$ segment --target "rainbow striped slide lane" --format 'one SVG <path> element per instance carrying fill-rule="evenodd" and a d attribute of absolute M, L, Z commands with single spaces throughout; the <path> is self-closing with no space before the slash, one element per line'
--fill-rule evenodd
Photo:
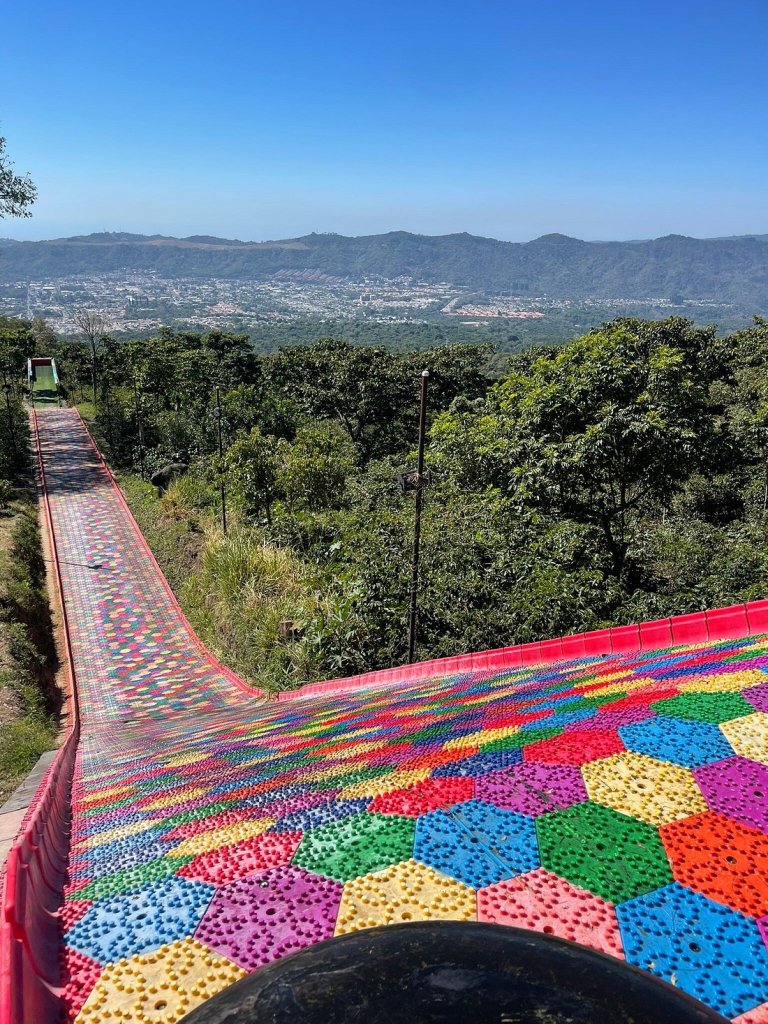
<path fill-rule="evenodd" d="M 76 412 L 51 407 L 37 414 L 39 444 L 79 704 L 79 721 L 40 792 L 9 861 L 0 926 L 0 1024 L 139 1022 L 169 1024 L 250 971 L 313 943 L 362 928 L 414 920 L 479 920 L 536 929 L 593 947 L 660 976 L 740 1024 L 768 1024 L 768 601 L 316 684 L 276 702 L 245 686 L 207 654 L 189 629 Z"/>

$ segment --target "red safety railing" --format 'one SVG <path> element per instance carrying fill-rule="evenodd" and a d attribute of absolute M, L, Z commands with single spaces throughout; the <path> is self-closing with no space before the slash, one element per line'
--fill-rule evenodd
<path fill-rule="evenodd" d="M 30 1024 L 56 1021 L 60 1014 L 59 963 L 60 944 L 58 924 L 55 913 L 59 905 L 68 853 L 71 785 L 79 733 L 79 714 L 68 618 L 64 601 L 58 552 L 42 458 L 36 412 L 32 409 L 31 416 L 36 447 L 41 506 L 46 525 L 56 585 L 60 601 L 67 666 L 67 686 L 70 708 L 68 735 L 38 788 L 7 859 L 0 908 L 0 1024 Z"/>
<path fill-rule="evenodd" d="M 347 691 L 367 686 L 382 685 L 476 671 L 494 671 L 549 664 L 559 661 L 602 656 L 623 655 L 673 646 L 729 639 L 768 632 L 768 599 L 673 617 L 632 625 L 615 627 L 476 653 L 470 653 L 365 673 L 345 678 L 308 684 L 295 691 L 278 694 L 280 701 L 301 699 L 324 693 Z"/>

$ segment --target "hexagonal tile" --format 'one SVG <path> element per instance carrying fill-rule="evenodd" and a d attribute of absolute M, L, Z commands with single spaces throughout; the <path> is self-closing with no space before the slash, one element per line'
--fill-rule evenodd
<path fill-rule="evenodd" d="M 766 1002 L 734 1018 L 732 1024 L 768 1024 L 768 1002 Z"/>
<path fill-rule="evenodd" d="M 546 933 L 591 947 L 613 956 L 623 958 L 623 949 L 613 905 L 542 868 L 509 880 L 505 880 L 478 891 L 478 919 Z"/>
<path fill-rule="evenodd" d="M 741 718 L 724 722 L 719 727 L 737 754 L 755 761 L 768 763 L 768 713 L 758 711 L 753 714 L 747 715 Z"/>
<path fill-rule="evenodd" d="M 639 753 L 627 752 L 582 766 L 582 771 L 588 795 L 594 801 L 651 824 L 659 825 L 706 810 L 707 806 L 690 770 Z"/>
<path fill-rule="evenodd" d="M 148 951 L 161 945 L 192 935 L 214 892 L 213 886 L 174 877 L 149 884 L 129 895 L 120 895 L 97 901 L 66 934 L 65 943 L 103 964 Z"/>
<path fill-rule="evenodd" d="M 661 827 L 660 832 L 676 880 L 684 885 L 745 914 L 758 917 L 768 913 L 768 835 L 715 812 L 707 812 Z"/>
<path fill-rule="evenodd" d="M 262 834 L 268 827 L 274 823 L 274 819 L 268 818 L 255 818 L 236 822 L 218 829 L 204 831 L 183 840 L 172 848 L 169 853 L 174 856 L 195 855 L 227 845 L 233 844 L 254 836 Z"/>
<path fill-rule="evenodd" d="M 717 724 L 750 714 L 755 709 L 738 693 L 691 692 L 651 704 L 652 709 L 659 714 L 684 719 L 695 720 Z"/>
<path fill-rule="evenodd" d="M 681 684 L 679 689 L 683 692 L 705 692 L 718 693 L 737 692 L 765 681 L 765 674 L 759 669 L 747 669 L 709 674 L 695 675 Z"/>
<path fill-rule="evenodd" d="M 189 860 L 178 872 L 181 877 L 221 886 L 247 876 L 290 861 L 296 851 L 301 840 L 301 832 L 267 833 L 246 839 L 239 843 L 222 847 L 204 852 Z"/>
<path fill-rule="evenodd" d="M 535 833 L 531 820 L 512 811 L 506 811 L 478 801 L 469 801 L 456 807 L 450 812 L 438 811 L 420 818 L 417 825 L 414 858 L 468 885 L 477 888 L 533 868 L 539 864 Z"/>
<path fill-rule="evenodd" d="M 661 715 L 639 723 L 621 726 L 618 731 L 628 750 L 691 768 L 733 756 L 733 750 L 716 725 L 695 720 L 683 720 Z"/>
<path fill-rule="evenodd" d="M 674 883 L 617 906 L 617 913 L 627 960 L 677 986 L 729 1018 L 757 1006 L 768 987 L 768 963 L 756 922 L 695 892 Z"/>
<path fill-rule="evenodd" d="M 587 796 L 579 766 L 528 762 L 504 771 L 494 771 L 478 778 L 475 785 L 477 799 L 491 803 L 502 808 L 533 816 L 569 806 L 585 800 Z"/>
<path fill-rule="evenodd" d="M 66 1021 L 74 1020 L 100 976 L 103 969 L 100 964 L 76 950 L 66 946 L 61 949 L 59 985 L 61 989 L 62 1015 Z"/>
<path fill-rule="evenodd" d="M 415 820 L 401 816 L 374 814 L 366 812 L 348 817 L 306 832 L 294 858 L 294 863 L 311 871 L 343 881 L 384 868 L 412 856 L 416 826 Z"/>
<path fill-rule="evenodd" d="M 524 759 L 528 761 L 561 764 L 580 765 L 621 752 L 625 747 L 617 731 L 610 729 L 600 730 L 599 729 L 569 732 L 526 746 L 523 751 Z"/>
<path fill-rule="evenodd" d="M 536 818 L 536 823 L 542 866 L 596 895 L 615 903 L 659 887 L 671 881 L 672 875 L 657 829 L 602 805 L 586 802 Z"/>
<path fill-rule="evenodd" d="M 244 976 L 246 972 L 193 939 L 185 939 L 110 965 L 103 972 L 77 1017 L 78 1024 L 173 1024 L 193 1008 Z"/>
<path fill-rule="evenodd" d="M 394 814 L 415 817 L 440 808 L 445 808 L 473 798 L 474 792 L 474 779 L 469 776 L 443 778 L 429 778 L 404 789 L 392 791 L 374 798 L 370 806 L 371 813 Z"/>
<path fill-rule="evenodd" d="M 768 832 L 768 767 L 741 757 L 735 757 L 694 769 L 694 776 L 709 807 L 742 823 Z"/>
<path fill-rule="evenodd" d="M 196 938 L 241 966 L 250 970 L 333 935 L 343 885 L 332 879 L 316 875 L 292 865 L 281 865 L 259 874 L 240 879 L 219 889 L 197 930 Z"/>
<path fill-rule="evenodd" d="M 761 684 L 742 691 L 742 696 L 756 709 L 764 712 L 768 712 L 768 681 Z"/>
<path fill-rule="evenodd" d="M 476 891 L 413 859 L 377 872 L 362 876 L 346 883 L 338 915 L 336 934 L 344 934 L 358 929 L 408 921 L 439 920 L 473 920 L 476 916 Z"/>

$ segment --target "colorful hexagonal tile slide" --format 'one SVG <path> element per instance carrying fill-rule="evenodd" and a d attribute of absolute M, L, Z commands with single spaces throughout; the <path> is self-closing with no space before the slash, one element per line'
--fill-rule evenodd
<path fill-rule="evenodd" d="M 16 897 L 13 926 L 0 945 L 31 1005 L 42 998 L 28 978 L 40 975 L 58 1000 L 62 1020 L 84 1024 L 150 1020 L 171 1023 L 245 974 L 316 942 L 359 929 L 417 920 L 481 920 L 541 931 L 595 948 L 659 976 L 740 1024 L 768 1022 L 768 636 L 746 628 L 731 638 L 493 669 L 404 673 L 306 689 L 276 702 L 247 687 L 205 652 L 184 619 L 76 411 L 50 408 L 37 413 L 36 430 L 67 623 L 79 710 L 79 732 L 74 737 L 69 840 L 49 848 L 44 864 L 63 861 L 60 888 L 35 851 L 45 847 L 34 819 L 9 861 L 6 893 L 26 892 L 26 918 Z M 58 926 L 57 978 L 44 966 L 40 933 L 53 918 Z M 41 821 L 59 805 L 39 795 Z M 62 777 L 43 784 L 45 795 L 65 784 Z"/>

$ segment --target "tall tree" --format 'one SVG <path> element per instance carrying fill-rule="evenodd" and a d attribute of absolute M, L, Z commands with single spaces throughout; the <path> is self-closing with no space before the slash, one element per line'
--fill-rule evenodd
<path fill-rule="evenodd" d="M 628 554 L 638 512 L 651 504 L 660 514 L 691 472 L 706 468 L 719 452 L 719 439 L 710 415 L 707 345 L 714 342 L 712 331 L 702 330 L 696 340 L 678 331 L 679 324 L 670 321 L 656 326 L 655 332 L 631 320 L 611 324 L 535 360 L 526 370 L 517 368 L 491 391 L 486 409 L 471 418 L 459 415 L 439 418 L 432 435 L 436 453 L 467 487 L 498 487 L 521 511 L 534 510 L 550 520 L 567 519 L 598 531 L 615 577 L 623 579 L 631 590 L 634 576 Z"/>
<path fill-rule="evenodd" d="M 0 217 L 10 216 L 17 217 L 30 217 L 32 213 L 28 209 L 34 202 L 37 196 L 37 191 L 36 187 L 28 175 L 21 176 L 14 173 L 13 164 L 8 157 L 6 151 L 6 141 L 4 137 L 0 137 Z"/>
<path fill-rule="evenodd" d="M 97 400 L 97 370 L 98 350 L 107 333 L 107 323 L 103 315 L 97 311 L 89 310 L 83 310 L 76 313 L 73 319 L 75 324 L 85 337 L 90 347 L 92 360 L 91 364 L 93 396 L 94 406 Z"/>

